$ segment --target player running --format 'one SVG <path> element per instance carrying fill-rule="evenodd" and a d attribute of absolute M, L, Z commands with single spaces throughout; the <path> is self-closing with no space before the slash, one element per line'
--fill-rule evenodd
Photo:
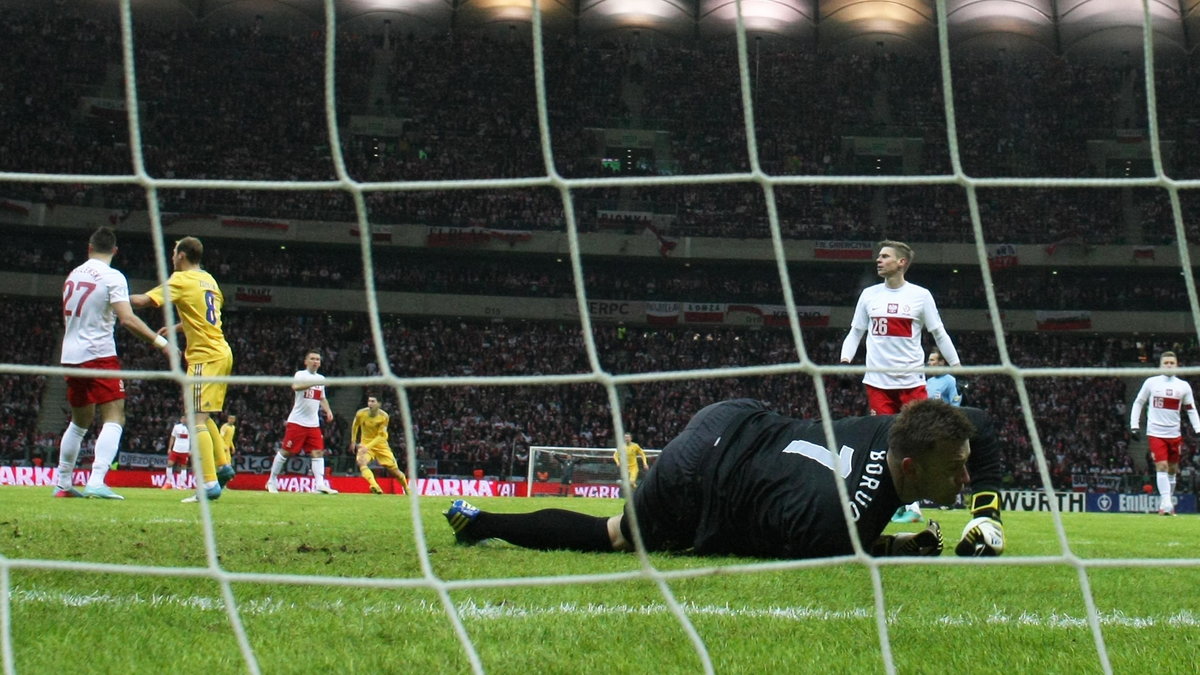
<path fill-rule="evenodd" d="M 404 473 L 400 471 L 393 453 L 388 443 L 388 426 L 390 419 L 389 414 L 381 409 L 378 397 L 370 394 L 367 398 L 367 407 L 357 411 L 352 426 L 350 437 L 350 451 L 355 453 L 356 463 L 360 473 L 369 485 L 371 493 L 378 495 L 383 493 L 369 465 L 370 461 L 374 460 L 399 482 L 404 492 L 408 492 L 408 481 Z M 356 442 L 361 432 L 361 442 Z"/>

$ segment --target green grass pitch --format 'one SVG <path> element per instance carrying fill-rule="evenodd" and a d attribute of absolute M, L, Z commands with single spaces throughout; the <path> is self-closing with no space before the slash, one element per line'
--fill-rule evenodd
<path fill-rule="evenodd" d="M 263 673 L 458 673 L 472 670 L 435 588 L 441 582 L 485 581 L 448 590 L 485 670 L 492 673 L 696 673 L 702 664 L 653 579 L 638 576 L 640 561 L 635 555 L 532 552 L 501 544 L 457 547 L 440 513 L 452 498 L 420 499 L 431 574 L 422 570 L 407 497 L 363 495 L 326 496 L 233 491 L 211 506 L 221 572 L 235 574 L 231 588 L 255 658 Z M 182 492 L 128 489 L 126 502 L 51 499 L 47 488 L 0 488 L 0 576 L 6 573 L 14 672 L 239 673 L 247 670 L 215 577 L 194 575 L 208 564 L 198 506 L 178 503 Z M 1077 568 L 1066 563 L 1014 564 L 1029 558 L 1063 553 L 1050 514 L 1006 513 L 1008 549 L 1000 564 L 925 564 L 880 568 L 893 661 L 899 673 L 1102 673 Z M 859 562 L 786 570 L 763 566 L 720 569 L 758 561 L 653 554 L 649 560 L 661 571 L 718 568 L 718 573 L 668 578 L 667 584 L 702 638 L 718 673 L 883 673 L 870 571 Z M 1147 558 L 1151 565 L 1090 568 L 1087 575 L 1113 672 L 1195 673 L 1200 649 L 1200 516 L 1063 514 L 1071 554 L 1083 560 Z M 514 511 L 555 506 L 609 516 L 620 508 L 618 502 L 582 499 L 472 499 L 486 510 Z M 180 568 L 187 576 L 128 574 L 125 570 L 29 569 L 30 560 Z M 490 585 L 492 579 L 628 573 L 629 577 L 574 584 Z M 322 576 L 362 582 L 408 580 L 386 587 L 294 583 L 295 579 L 247 580 L 241 574 Z M 951 544 L 967 519 L 964 511 L 933 512 Z"/>

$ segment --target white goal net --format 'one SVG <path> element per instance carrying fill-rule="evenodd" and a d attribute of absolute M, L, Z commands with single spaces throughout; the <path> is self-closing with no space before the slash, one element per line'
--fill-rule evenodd
<path fill-rule="evenodd" d="M 139 99 L 137 71 L 153 69 L 153 64 L 135 63 L 133 8 L 133 0 L 120 0 L 120 34 L 130 150 L 135 170 L 130 174 L 0 172 L 0 185 L 36 182 L 60 186 L 124 186 L 145 194 L 160 282 L 166 280 L 170 238 L 179 234 L 171 230 L 161 203 L 167 191 L 214 192 L 244 195 L 259 192 L 322 195 L 333 192 L 352 203 L 357 232 L 372 232 L 372 211 L 377 197 L 389 195 L 413 196 L 423 192 L 446 191 L 464 193 L 480 190 L 545 190 L 560 199 L 565 222 L 567 248 L 562 251 L 564 263 L 569 266 L 575 293 L 571 315 L 577 322 L 581 358 L 587 365 L 582 371 L 544 372 L 533 366 L 517 375 L 479 375 L 467 364 L 449 374 L 401 376 L 389 364 L 389 345 L 385 335 L 383 301 L 400 302 L 377 292 L 375 274 L 364 274 L 366 321 L 358 327 L 379 370 L 372 375 L 329 377 L 329 387 L 377 387 L 397 392 L 397 408 L 394 419 L 402 422 L 403 432 L 396 441 L 404 450 L 399 463 L 414 469 L 418 466 L 418 431 L 413 419 L 424 413 L 420 395 L 433 390 L 487 390 L 544 389 L 549 397 L 571 387 L 588 387 L 601 391 L 607 402 L 613 438 L 622 438 L 626 429 L 627 389 L 686 381 L 734 381 L 740 378 L 786 378 L 812 388 L 817 409 L 806 412 L 825 421 L 826 435 L 832 439 L 830 391 L 836 392 L 840 383 L 857 388 L 865 367 L 817 362 L 811 356 L 817 345 L 806 343 L 803 328 L 809 316 L 797 306 L 783 220 L 780 213 L 780 195 L 789 190 L 812 190 L 812 202 L 829 206 L 821 190 L 838 187 L 877 188 L 896 186 L 923 186 L 965 192 L 966 211 L 961 215 L 971 226 L 959 243 L 970 249 L 980 270 L 987 311 L 978 313 L 979 330 L 987 334 L 999 356 L 995 363 L 968 363 L 953 372 L 964 377 L 1005 379 L 1016 391 L 1012 403 L 1022 411 L 1014 426 L 1028 436 L 1033 460 L 1029 469 L 1041 480 L 1053 526 L 1056 554 L 1040 556 L 1014 556 L 984 560 L 944 556 L 930 561 L 922 559 L 878 559 L 868 556 L 861 541 L 853 533 L 855 555 L 848 559 L 762 562 L 752 561 L 687 567 L 638 551 L 635 569 L 576 576 L 567 574 L 535 578 L 521 575 L 518 569 L 505 569 L 466 580 L 442 575 L 433 557 L 439 554 L 428 533 L 445 531 L 445 523 L 423 518 L 419 494 L 407 501 L 407 515 L 415 535 L 409 544 L 420 561 L 420 574 L 394 578 L 358 576 L 353 566 L 324 575 L 232 571 L 223 564 L 218 526 L 214 526 L 213 509 L 204 499 L 199 503 L 204 544 L 204 559 L 185 567 L 118 562 L 100 563 L 78 558 L 51 560 L 10 555 L 0 556 L 0 637 L 5 675 L 19 672 L 14 646 L 20 641 L 36 639 L 13 622 L 15 604 L 35 601 L 12 593 L 16 574 L 61 572 L 86 573 L 207 581 L 219 587 L 224 622 L 233 628 L 245 671 L 257 673 L 261 670 L 248 615 L 272 609 L 270 595 L 248 603 L 241 594 L 246 587 L 289 585 L 326 589 L 383 591 L 418 590 L 434 598 L 428 605 L 439 620 L 451 624 L 454 635 L 473 672 L 527 669 L 531 664 L 505 661 L 503 650 L 492 646 L 507 641 L 503 633 L 486 627 L 476 630 L 471 621 L 488 621 L 504 609 L 503 591 L 524 587 L 554 588 L 575 585 L 607 589 L 628 582 L 642 583 L 654 597 L 655 607 L 669 616 L 695 653 L 691 666 L 708 673 L 717 672 L 711 652 L 718 640 L 725 641 L 728 616 L 718 601 L 702 606 L 678 598 L 679 593 L 697 580 L 720 575 L 734 590 L 748 576 L 817 568 L 836 574 L 834 568 L 851 562 L 863 575 L 861 587 L 865 615 L 874 619 L 875 639 L 868 651 L 878 650 L 878 664 L 886 673 L 900 672 L 890 619 L 905 600 L 887 595 L 885 579 L 893 566 L 936 581 L 942 568 L 974 566 L 998 573 L 1026 567 L 1068 570 L 1074 579 L 1064 594 L 1078 594 L 1084 611 L 1081 617 L 1054 617 L 1048 623 L 1052 629 L 1085 627 L 1099 672 L 1114 673 L 1106 639 L 1111 622 L 1104 622 L 1092 585 L 1096 575 L 1115 569 L 1164 567 L 1192 571 L 1200 567 L 1194 545 L 1179 550 L 1179 557 L 1118 559 L 1079 556 L 1069 535 L 1058 500 L 1051 498 L 1056 482 L 1051 463 L 1056 448 L 1043 448 L 1031 388 L 1052 378 L 1149 377 L 1160 372 L 1151 365 L 1125 368 L 1085 366 L 1022 368 L 1009 350 L 1011 335 L 997 298 L 989 258 L 993 256 L 980 211 L 986 209 L 986 191 L 1003 189 L 1104 190 L 1156 189 L 1165 195 L 1164 219 L 1170 223 L 1176 245 L 1163 247 L 1177 261 L 1186 289 L 1188 316 L 1177 330 L 1200 336 L 1200 314 L 1180 191 L 1200 189 L 1200 181 L 1171 178 L 1164 169 L 1157 120 L 1154 68 L 1154 20 L 1151 13 L 1152 0 L 1143 0 L 1145 64 L 1137 64 L 1146 76 L 1147 141 L 1152 151 L 1151 174 L 1143 177 L 1073 178 L 1030 177 L 1026 178 L 975 177 L 964 171 L 955 111 L 955 89 L 970 85 L 951 79 L 950 38 L 947 26 L 947 7 L 968 4 L 945 0 L 937 0 L 932 8 L 915 2 L 935 17 L 943 108 L 923 111 L 928 115 L 945 117 L 946 139 L 933 139 L 949 158 L 948 171 L 924 175 L 837 175 L 817 161 L 788 176 L 768 171 L 760 160 L 760 137 L 755 121 L 756 106 L 770 106 L 763 92 L 754 88 L 758 75 L 754 44 L 746 28 L 756 20 L 762 4 L 747 0 L 731 3 L 693 3 L 698 17 L 702 8 L 717 6 L 719 11 L 736 15 L 736 55 L 740 116 L 736 130 L 698 130 L 694 143 L 714 143 L 732 137 L 745 140 L 746 167 L 714 164 L 709 172 L 678 175 L 607 177 L 571 177 L 556 163 L 546 82 L 546 37 L 539 2 L 531 2 L 533 83 L 536 96 L 536 130 L 529 134 L 528 143 L 538 145 L 545 173 L 526 177 L 482 177 L 455 179 L 372 180 L 352 175 L 343 156 L 344 141 L 339 123 L 336 96 L 339 73 L 335 57 L 338 37 L 335 0 L 324 0 L 324 70 L 310 76 L 323 78 L 325 123 L 336 176 L 331 179 L 273 179 L 180 178 L 151 174 L 147 169 L 147 155 L 171 150 L 144 145 L 139 115 L 148 103 Z M 688 198 L 701 203 L 707 196 L 741 188 L 766 205 L 764 226 L 769 233 L 771 256 L 762 262 L 776 271 L 781 295 L 776 319 L 789 336 L 786 356 L 763 353 L 741 343 L 731 352 L 761 357 L 760 363 L 727 366 L 720 359 L 667 369 L 613 371 L 604 367 L 597 346 L 581 245 L 579 194 L 594 191 L 617 200 L 636 188 L 691 189 Z M 531 449 L 526 480 L 531 492 L 537 483 L 557 487 L 563 485 L 567 458 L 573 458 L 569 483 L 578 486 L 621 485 L 622 478 L 612 460 L 613 449 L 538 446 Z M 1003 631 L 1020 626 L 1029 617 L 1005 615 L 996 622 L 1013 624 L 996 634 L 997 650 L 1029 651 L 1031 657 L 1014 657 L 1015 669 L 1047 667 L 1035 644 L 1002 644 L 1012 635 Z M 761 615 L 766 621 L 787 623 L 788 630 L 814 618 L 837 622 L 863 618 L 861 614 L 829 614 L 790 607 L 788 612 L 765 607 Z M 183 387 L 196 381 L 175 358 L 171 370 L 126 370 L 120 374 L 130 380 L 156 380 Z M 60 378 L 67 371 L 57 366 L 2 363 L 0 374 L 23 377 Z M 235 376 L 221 380 L 237 384 L 282 388 L 293 383 L 290 377 L 259 375 Z M 943 624 L 961 632 L 993 629 L 988 616 L 977 622 L 954 615 L 948 608 Z M 469 592 L 502 598 L 484 608 L 456 601 L 452 594 Z M 360 237 L 362 270 L 376 270 L 372 237 Z M 1188 615 L 1171 624 L 1190 631 L 1191 644 L 1195 644 L 1196 617 Z M 613 608 L 599 603 L 587 606 L 590 627 L 596 625 L 591 616 L 605 616 Z M 845 484 L 837 482 L 848 524 L 853 520 Z M 143 668 L 162 666 L 179 655 L 154 655 L 153 666 L 140 662 Z M 1167 577 L 1163 578 L 1161 593 L 1187 586 Z M 654 233 L 667 253 L 674 246 L 687 247 Z M 634 670 L 655 670 L 654 663 L 623 664 Z M 884 200 L 872 207 L 881 212 L 891 208 L 902 210 L 902 205 L 888 204 Z M 695 84 L 696 98 L 703 99 L 708 93 L 702 80 Z M 1200 374 L 1200 367 L 1184 367 L 1178 372 L 1186 377 Z M 847 651 L 864 645 L 832 645 L 831 651 Z M 837 115 L 838 99 L 827 101 L 830 115 Z M 909 670 L 938 669 L 937 664 L 912 665 Z M 808 6 L 824 15 L 827 3 L 814 3 Z M 781 145 L 779 137 L 762 138 L 762 144 Z M 414 348 L 413 353 L 436 350 L 437 344 Z M 696 626 L 705 621 L 711 629 L 706 635 Z M 1149 641 L 1167 641 L 1170 636 L 1165 632 Z M 616 247 L 607 255 L 622 256 L 624 250 Z M 1118 625 L 1115 630 L 1129 630 L 1134 623 Z M 567 653 L 573 646 L 564 640 L 561 650 Z M 446 414 L 445 425 L 450 428 L 456 422 Z M 447 441 L 446 453 L 460 450 Z M 919 84 L 927 90 L 939 83 L 924 82 Z M 839 232 L 830 232 L 830 239 L 844 239 Z M 1013 530 L 1009 536 L 1018 541 L 1022 533 Z M 364 624 L 363 632 L 374 631 L 374 624 Z M 479 99 L 477 105 L 488 106 L 488 99 Z M 304 542 L 293 547 L 304 553 Z M 47 135 L 59 135 L 59 130 L 49 130 Z M 453 314 L 453 307 L 445 307 L 447 315 Z M 575 3 L 586 6 L 606 3 Z M 1074 410 L 1060 413 L 1072 417 Z M 195 413 L 189 404 L 185 413 Z M 9 528 L 0 533 L 8 538 Z M 563 139 L 566 144 L 579 139 Z M 996 664 L 978 665 L 986 669 Z"/>

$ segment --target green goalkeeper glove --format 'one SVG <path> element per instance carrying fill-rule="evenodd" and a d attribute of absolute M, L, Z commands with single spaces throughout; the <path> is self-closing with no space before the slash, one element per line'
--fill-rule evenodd
<path fill-rule="evenodd" d="M 905 533 L 881 536 L 872 547 L 871 554 L 876 557 L 889 556 L 939 556 L 943 549 L 943 541 L 939 524 L 935 521 L 930 520 L 928 525 L 923 531 L 916 533 Z"/>
<path fill-rule="evenodd" d="M 995 492 L 987 491 L 977 493 L 972 496 L 971 511 L 974 517 L 964 528 L 961 539 L 954 551 L 960 556 L 998 556 L 1004 551 L 1004 529 L 1000 520 L 999 495 Z"/>

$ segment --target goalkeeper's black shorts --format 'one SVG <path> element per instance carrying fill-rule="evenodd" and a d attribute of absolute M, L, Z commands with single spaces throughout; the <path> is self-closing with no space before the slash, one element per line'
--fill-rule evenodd
<path fill-rule="evenodd" d="M 622 532 L 628 541 L 633 542 L 630 509 L 635 511 L 646 549 L 652 551 L 685 551 L 693 548 L 702 525 L 702 514 L 709 486 L 704 479 L 715 451 L 716 442 L 730 425 L 749 414 L 769 410 L 762 402 L 751 399 L 733 399 L 709 405 L 694 415 L 680 434 L 667 444 L 658 459 L 645 475 L 626 507 L 626 515 L 621 522 Z"/>

